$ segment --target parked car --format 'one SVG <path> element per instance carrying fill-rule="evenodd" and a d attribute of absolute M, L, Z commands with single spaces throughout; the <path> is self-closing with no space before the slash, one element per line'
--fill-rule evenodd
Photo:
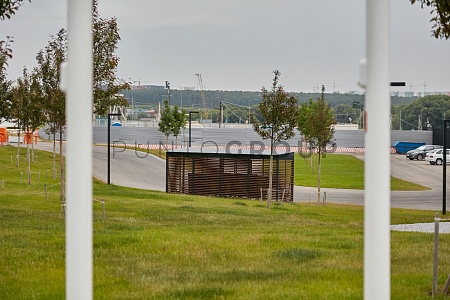
<path fill-rule="evenodd" d="M 424 145 L 412 150 L 411 150 L 406 153 L 406 157 L 410 159 L 411 160 L 417 159 L 418 160 L 422 160 L 425 158 L 426 154 L 427 153 L 435 149 L 439 149 L 443 148 L 442 146 L 438 145 Z"/>
<path fill-rule="evenodd" d="M 443 163 L 443 149 L 437 149 L 427 153 L 425 159 L 427 161 L 432 165 L 442 165 Z M 448 148 L 446 151 L 446 162 L 449 163 L 450 161 L 450 151 Z"/>

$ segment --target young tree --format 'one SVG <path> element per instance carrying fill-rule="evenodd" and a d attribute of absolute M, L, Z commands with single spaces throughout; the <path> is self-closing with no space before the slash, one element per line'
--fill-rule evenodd
<path fill-rule="evenodd" d="M 322 85 L 322 90 L 321 97 L 314 102 L 310 101 L 308 105 L 302 105 L 300 110 L 300 116 L 298 120 L 298 128 L 302 134 L 313 146 L 318 155 L 318 190 L 317 199 L 320 203 L 320 188 L 321 184 L 320 180 L 321 176 L 321 157 L 326 148 L 327 143 L 332 139 L 334 132 L 333 125 L 336 123 L 333 114 L 332 110 L 330 105 L 326 103 L 324 95 L 325 87 Z"/>
<path fill-rule="evenodd" d="M 295 134 L 294 130 L 297 124 L 298 115 L 297 100 L 294 96 L 290 96 L 287 92 L 284 91 L 284 87 L 278 84 L 281 73 L 277 70 L 275 70 L 272 88 L 269 92 L 264 86 L 262 89 L 262 100 L 259 105 L 259 109 L 261 113 L 262 118 L 261 122 L 257 121 L 254 122 L 253 127 L 254 131 L 264 139 L 270 139 L 270 152 L 269 175 L 268 201 L 268 205 L 270 208 L 272 196 L 273 159 L 273 152 L 274 144 L 282 140 L 287 140 L 293 137 Z"/>
<path fill-rule="evenodd" d="M 304 158 L 312 157 L 313 152 L 315 141 L 312 135 L 310 122 L 309 116 L 311 115 L 310 111 L 315 109 L 316 104 L 311 98 L 308 103 L 304 102 L 299 106 L 299 111 L 298 124 L 304 124 L 301 130 L 301 138 L 302 142 L 305 142 L 308 147 L 308 154 L 305 155 Z M 313 167 L 313 159 L 310 160 L 311 168 Z M 304 151 L 301 148 L 300 151 Z M 300 127 L 297 128 L 300 130 Z"/>
<path fill-rule="evenodd" d="M 170 134 L 171 134 L 174 127 L 174 122 L 175 122 L 173 114 L 169 106 L 169 104 L 168 100 L 164 100 L 164 109 L 162 112 L 159 123 L 158 122 L 159 130 L 159 131 L 163 132 L 166 138 L 166 148 L 168 144 L 168 138 Z"/>
<path fill-rule="evenodd" d="M 7 116 L 7 120 L 16 123 L 18 128 L 17 137 L 18 142 L 17 147 L 16 163 L 16 167 L 20 166 L 19 165 L 20 149 L 20 142 L 22 126 L 22 121 L 24 118 L 24 111 L 23 107 L 27 104 L 23 102 L 25 102 L 27 97 L 27 83 L 24 79 L 19 78 L 16 85 L 11 88 L 10 97 L 10 103 L 8 108 L 9 112 Z M 24 69 L 24 73 L 27 71 Z"/>
<path fill-rule="evenodd" d="M 31 137 L 31 144 L 33 141 L 33 131 L 46 121 L 43 119 L 42 92 L 38 81 L 36 71 L 29 74 L 26 68 L 23 69 L 23 77 L 17 79 L 17 83 L 12 89 L 12 116 L 17 123 L 19 129 L 18 140 L 18 150 L 17 159 L 20 154 L 20 132 L 24 131 L 26 135 L 27 145 L 28 178 L 28 184 L 31 184 L 31 167 L 30 142 Z M 18 165 L 18 160 L 16 160 L 16 165 Z"/>
<path fill-rule="evenodd" d="M 118 31 L 117 23 L 115 17 L 109 20 L 100 18 L 98 12 L 98 1 L 95 0 L 93 4 L 93 91 L 94 99 L 93 108 L 94 114 L 101 115 L 106 115 L 111 107 L 115 105 L 121 106 L 126 104 L 126 100 L 120 95 L 118 91 L 129 88 L 129 84 L 118 79 L 116 75 L 119 59 L 115 54 L 120 37 Z M 46 47 L 44 51 L 40 51 L 36 57 L 45 95 L 47 112 L 49 118 L 50 132 L 54 134 L 59 133 L 60 147 L 60 154 L 63 154 L 62 147 L 62 135 L 65 129 L 66 124 L 65 103 L 65 95 L 59 90 L 60 72 L 60 66 L 62 62 L 66 61 L 67 51 L 67 35 L 64 29 L 58 32 L 57 37 L 53 37 Z M 63 156 L 60 155 L 61 199 L 64 198 L 64 169 Z"/>
<path fill-rule="evenodd" d="M 177 105 L 175 105 L 172 110 L 173 120 L 173 126 L 171 131 L 174 136 L 175 136 L 176 140 L 175 146 L 177 147 L 177 137 L 186 126 L 187 119 L 186 112 L 183 108 L 181 111 L 180 111 Z"/>
<path fill-rule="evenodd" d="M 65 99 L 65 94 L 59 89 L 60 75 L 60 66 L 62 62 L 66 61 L 67 51 L 67 34 L 65 30 L 61 29 L 56 36 L 52 36 L 44 50 L 39 51 L 36 57 L 38 64 L 38 72 L 40 76 L 41 85 L 44 92 L 45 114 L 49 127 L 46 131 L 53 135 L 53 178 L 56 179 L 56 134 L 59 133 L 59 153 L 63 154 L 63 134 L 65 130 L 66 122 Z M 61 182 L 61 190 L 60 199 L 64 200 L 64 157 L 60 154 L 60 168 L 59 170 Z"/>

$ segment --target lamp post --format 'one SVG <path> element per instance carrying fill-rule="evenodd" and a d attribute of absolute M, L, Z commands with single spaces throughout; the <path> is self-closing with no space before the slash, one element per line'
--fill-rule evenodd
<path fill-rule="evenodd" d="M 111 113 L 107 115 L 108 117 L 108 135 L 107 160 L 107 183 L 109 186 L 110 182 L 110 134 L 111 120 L 111 116 L 119 116 L 122 114 L 115 113 Z"/>
<path fill-rule="evenodd" d="M 134 121 L 134 101 L 133 90 L 133 86 L 131 86 L 131 92 L 132 108 L 132 121 Z"/>
<path fill-rule="evenodd" d="M 189 114 L 189 141 L 188 146 L 191 147 L 191 128 L 192 114 L 195 113 L 199 113 L 199 111 L 190 111 Z"/>
<path fill-rule="evenodd" d="M 249 101 L 248 108 L 248 124 L 250 124 L 251 120 L 251 107 L 250 103 L 251 101 L 249 98 L 248 103 Z M 253 99 L 253 101 L 258 101 L 258 99 Z"/>
<path fill-rule="evenodd" d="M 165 86 L 168 91 L 168 100 L 170 104 L 170 82 L 166 81 L 165 82 Z"/>

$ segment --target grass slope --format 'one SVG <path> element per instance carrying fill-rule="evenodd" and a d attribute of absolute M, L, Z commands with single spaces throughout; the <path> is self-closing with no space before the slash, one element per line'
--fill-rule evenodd
<path fill-rule="evenodd" d="M 275 205 L 270 209 L 258 201 L 200 197 L 170 194 L 111 186 L 94 181 L 94 198 L 106 200 L 106 221 L 102 221 L 101 204 L 93 202 L 94 230 L 94 299 L 363 299 L 363 207 L 355 206 L 293 204 Z M 43 191 L 44 181 L 49 186 L 55 182 L 42 175 L 39 184 L 35 179 L 29 187 L 24 180 L 20 182 L 20 169 L 11 165 L 10 156 L 15 154 L 14 149 L 0 146 L 0 180 L 5 178 L 5 189 L 0 191 L 0 238 L 1 242 L 0 261 L 0 294 L 2 299 L 63 299 L 65 291 L 64 248 L 64 216 L 61 210 L 58 189 L 50 189 L 47 201 Z M 429 299 L 431 290 L 433 241 L 432 234 L 391 232 L 392 299 Z M 433 212 L 425 211 L 392 209 L 392 224 L 433 221 Z M 441 250 L 439 273 L 440 290 L 444 284 L 450 265 L 450 252 Z M 51 154 L 37 151 L 37 162 L 33 164 L 34 171 L 44 172 L 50 164 Z M 441 236 L 440 249 L 449 249 L 450 239 Z"/>
<path fill-rule="evenodd" d="M 326 188 L 359 189 L 364 189 L 364 162 L 352 155 L 344 154 L 326 154 L 321 160 L 321 187 Z M 317 187 L 317 154 L 312 159 L 311 165 L 311 158 L 305 159 L 298 155 L 295 155 L 295 169 L 294 184 L 301 186 Z M 430 188 L 413 183 L 396 178 L 391 177 L 391 190 L 396 191 L 412 191 L 427 190 Z"/>

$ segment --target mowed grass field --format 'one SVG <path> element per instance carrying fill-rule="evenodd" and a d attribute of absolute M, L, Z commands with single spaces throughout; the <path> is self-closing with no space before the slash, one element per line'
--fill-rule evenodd
<path fill-rule="evenodd" d="M 348 154 L 327 154 L 321 158 L 321 187 L 328 188 L 355 189 L 364 189 L 364 162 L 352 155 Z M 318 183 L 317 169 L 318 155 L 305 159 L 299 155 L 295 155 L 295 170 L 294 185 L 315 187 Z M 392 177 L 391 178 L 391 190 L 396 191 L 414 191 L 427 190 L 430 188 Z"/>
<path fill-rule="evenodd" d="M 94 180 L 94 199 L 105 201 L 105 220 L 103 221 L 101 204 L 93 201 L 94 227 L 94 299 L 363 299 L 363 208 L 359 206 L 291 204 L 277 205 L 267 208 L 265 203 L 253 200 L 213 198 L 171 194 L 111 186 Z M 15 148 L 2 146 L 0 150 L 0 180 L 5 180 L 4 189 L 0 189 L 0 294 L 2 299 L 63 299 L 65 291 L 65 250 L 64 215 L 61 210 L 57 181 L 43 175 L 51 164 L 51 153 L 37 152 L 31 170 L 42 173 L 37 183 L 37 172 L 32 178 L 32 184 L 28 186 L 24 175 L 21 182 L 21 172 L 26 172 L 23 155 L 20 167 L 14 167 Z M 391 275 L 392 299 L 429 299 L 432 285 L 433 235 L 424 233 L 391 232 Z M 392 224 L 432 222 L 435 213 L 431 211 L 392 209 Z M 440 235 L 439 288 L 443 287 L 450 268 L 449 239 L 447 235 Z M 49 186 L 47 200 L 43 188 L 44 182 Z"/>

